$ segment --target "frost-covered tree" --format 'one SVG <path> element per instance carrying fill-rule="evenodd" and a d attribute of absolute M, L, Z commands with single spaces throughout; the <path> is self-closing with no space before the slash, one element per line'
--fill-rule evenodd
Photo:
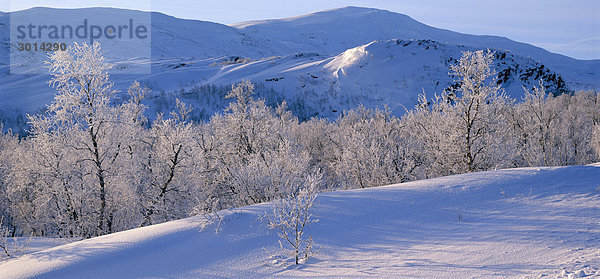
<path fill-rule="evenodd" d="M 280 200 L 274 201 L 272 207 L 272 211 L 266 215 L 267 225 L 269 229 L 275 230 L 280 238 L 279 242 L 282 249 L 295 259 L 295 264 L 298 265 L 301 260 L 305 260 L 313 255 L 312 247 L 313 243 L 311 235 L 305 237 L 307 227 L 312 223 L 318 221 L 313 214 L 313 207 L 322 178 L 321 172 L 315 172 L 305 178 L 302 186 L 298 188 L 295 192 Z"/>
<path fill-rule="evenodd" d="M 406 149 L 407 145 L 402 130 L 399 119 L 392 116 L 389 110 L 372 110 L 361 106 L 354 110 L 346 112 L 337 120 L 334 128 L 336 145 L 340 148 L 338 156 L 332 163 L 336 175 L 339 179 L 339 183 L 347 188 L 363 188 L 398 183 L 406 181 L 411 171 L 411 163 Z"/>
<path fill-rule="evenodd" d="M 196 183 L 194 167 L 194 159 L 193 138 L 195 131 L 194 125 L 186 118 L 192 108 L 181 102 L 177 101 L 177 107 L 169 119 L 165 119 L 161 114 L 154 122 L 145 137 L 138 139 L 142 141 L 141 152 L 134 161 L 140 168 L 140 172 L 132 176 L 138 181 L 137 192 L 140 198 L 140 205 L 143 218 L 141 226 L 157 223 L 184 217 L 192 208 L 191 198 Z"/>
<path fill-rule="evenodd" d="M 14 161 L 14 152 L 19 146 L 19 140 L 11 131 L 3 132 L 2 128 L 2 124 L 0 124 L 0 217 L 3 221 L 3 228 L 14 232 L 14 224 L 11 218 L 11 211 L 13 207 L 10 200 L 8 198 L 9 185 L 11 185 L 10 174 Z"/>
<path fill-rule="evenodd" d="M 77 164 L 87 185 L 95 185 L 93 191 L 98 200 L 94 203 L 97 208 L 97 234 L 109 233 L 113 231 L 112 222 L 108 195 L 117 190 L 112 184 L 111 179 L 115 174 L 114 164 L 121 151 L 122 146 L 119 137 L 118 115 L 111 105 L 115 91 L 112 87 L 108 74 L 111 65 L 105 62 L 99 44 L 95 42 L 92 46 L 75 44 L 69 47 L 66 51 L 56 52 L 50 56 L 50 62 L 49 67 L 52 78 L 50 84 L 58 91 L 48 109 L 49 116 L 45 119 L 35 118 L 31 119 L 32 125 L 37 125 L 42 121 L 50 121 L 46 131 L 38 130 L 37 134 L 54 132 L 59 136 L 66 136 L 70 138 L 62 148 L 79 156 Z"/>
<path fill-rule="evenodd" d="M 485 169 L 495 164 L 491 160 L 500 153 L 495 152 L 503 142 L 502 135 L 506 134 L 506 121 L 503 114 L 507 106 L 507 97 L 496 81 L 495 74 L 492 67 L 494 52 L 480 50 L 473 52 L 465 51 L 457 64 L 451 66 L 451 73 L 459 84 L 458 90 L 447 95 L 446 101 L 440 107 L 444 115 L 449 117 L 451 127 L 455 129 L 457 133 L 450 135 L 451 144 L 458 147 L 465 170 L 470 172 Z"/>
<path fill-rule="evenodd" d="M 30 137 L 23 141 L 18 150 L 22 159 L 14 164 L 11 173 L 14 182 L 10 190 L 11 196 L 21 208 L 29 210 L 12 217 L 19 218 L 23 229 L 41 235 L 55 234 L 67 236 L 95 236 L 131 227 L 133 213 L 121 205 L 132 204 L 133 194 L 132 187 L 121 176 L 127 159 L 123 155 L 131 146 L 132 140 L 142 124 L 139 104 L 128 103 L 122 106 L 114 105 L 114 90 L 108 76 L 109 63 L 104 62 L 100 47 L 97 43 L 93 45 L 72 45 L 65 51 L 53 53 L 50 57 L 49 66 L 51 77 L 50 85 L 56 89 L 57 93 L 46 114 L 30 116 Z"/>
<path fill-rule="evenodd" d="M 531 166 L 550 165 L 554 147 L 552 133 L 559 121 L 559 113 L 552 102 L 552 96 L 547 93 L 541 80 L 539 86 L 535 86 L 532 91 L 525 89 L 525 93 L 522 103 L 511 108 L 511 119 L 515 128 L 521 154 L 527 165 Z"/>
<path fill-rule="evenodd" d="M 598 119 L 599 98 L 596 93 L 582 91 L 571 95 L 561 95 L 555 97 L 551 94 L 546 93 L 545 88 L 541 82 L 533 91 L 526 90 L 523 102 L 514 105 L 511 109 L 511 119 L 514 129 L 514 137 L 518 144 L 519 153 L 523 160 L 525 166 L 538 166 L 543 165 L 547 166 L 579 164 L 585 164 L 597 160 L 597 155 L 593 150 L 593 131 Z"/>
<path fill-rule="evenodd" d="M 414 167 L 414 174 L 413 179 L 420 179 L 441 176 L 450 173 L 451 166 L 447 165 L 448 160 L 444 160 L 448 154 L 446 154 L 447 147 L 442 143 L 442 139 L 448 131 L 447 127 L 441 127 L 444 123 L 444 118 L 440 111 L 432 109 L 434 104 L 428 101 L 424 93 L 419 95 L 419 102 L 412 110 L 408 110 L 405 115 L 401 118 L 401 125 L 406 138 L 405 142 Z"/>
<path fill-rule="evenodd" d="M 555 129 L 557 150 L 555 157 L 555 165 L 567 165 L 586 164 L 598 160 L 590 143 L 592 140 L 594 121 L 594 115 L 597 115 L 598 103 L 598 97 L 596 93 L 581 91 L 571 95 L 563 95 L 557 96 L 554 100 L 556 103 L 557 109 L 560 113 L 559 117 L 560 121 Z"/>
<path fill-rule="evenodd" d="M 600 127 L 599 125 L 595 125 L 593 129 L 592 141 L 591 143 L 593 148 L 596 153 L 596 156 L 600 157 Z"/>
<path fill-rule="evenodd" d="M 510 143 L 507 139 L 509 127 L 505 112 L 510 102 L 495 80 L 495 74 L 491 67 L 494 57 L 493 52 L 480 50 L 475 52 L 465 51 L 457 64 L 451 66 L 451 73 L 458 85 L 455 89 L 435 98 L 431 103 L 423 100 L 411 116 L 412 120 L 410 129 L 417 129 L 410 133 L 418 138 L 426 145 L 425 151 L 433 170 L 437 169 L 440 175 L 477 171 L 506 165 L 509 160 L 505 151 L 511 149 Z"/>
<path fill-rule="evenodd" d="M 212 185 L 216 185 L 211 196 L 202 198 L 213 203 L 218 200 L 219 208 L 230 206 L 239 206 L 268 201 L 288 195 L 292 185 L 296 184 L 308 171 L 310 158 L 307 152 L 302 150 L 292 135 L 299 125 L 298 120 L 285 110 L 285 103 L 275 110 L 265 105 L 264 100 L 253 98 L 253 87 L 252 83 L 245 81 L 233 86 L 227 97 L 236 99 L 229 106 L 225 113 L 214 116 L 204 129 L 207 133 L 202 135 L 201 144 L 204 155 L 210 167 L 204 167 L 206 176 L 212 180 Z"/>
<path fill-rule="evenodd" d="M 4 259 L 5 258 L 9 258 L 13 256 L 13 249 L 11 249 L 11 245 L 9 242 L 10 232 L 8 228 L 4 226 L 4 216 L 0 216 L 0 261 Z"/>
<path fill-rule="evenodd" d="M 20 144 L 18 154 L 23 160 L 14 163 L 13 176 L 12 199 L 19 202 L 21 210 L 30 210 L 33 214 L 27 217 L 20 214 L 18 219 L 27 223 L 20 225 L 24 232 L 40 235 L 56 235 L 68 237 L 83 235 L 95 235 L 96 225 L 88 219 L 94 209 L 89 205 L 94 204 L 92 188 L 86 187 L 83 172 L 79 167 L 78 158 L 72 149 L 68 149 L 71 134 L 63 134 L 50 128 L 51 122 L 46 119 L 32 116 L 32 137 Z"/>

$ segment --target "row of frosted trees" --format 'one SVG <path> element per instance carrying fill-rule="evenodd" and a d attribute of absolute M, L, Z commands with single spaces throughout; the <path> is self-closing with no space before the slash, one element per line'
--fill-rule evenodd
<path fill-rule="evenodd" d="M 393 116 L 386 110 L 373 110 L 362 107 L 347 112 L 335 121 L 317 118 L 301 122 L 286 109 L 285 102 L 274 109 L 253 96 L 253 85 L 247 81 L 233 86 L 227 97 L 233 99 L 226 111 L 215 115 L 207 122 L 193 123 L 188 118 L 192 108 L 178 101 L 171 115 L 160 115 L 151 124 L 144 116 L 146 110 L 143 101 L 149 90 L 133 83 L 118 103 L 107 72 L 110 66 L 103 61 L 98 44 L 75 46 L 53 55 L 49 64 L 56 96 L 45 115 L 30 116 L 30 135 L 21 139 L 6 132 L 0 138 L 0 212 L 5 227 L 14 235 L 90 237 L 223 209 L 270 201 L 297 193 L 309 179 L 322 191 L 377 186 L 445 175 L 510 167 L 585 164 L 597 161 L 600 132 L 600 99 L 595 92 L 580 92 L 570 95 L 554 96 L 546 92 L 542 84 L 525 93 L 524 99 L 517 102 L 508 98 L 497 85 L 490 67 L 494 55 L 486 51 L 467 52 L 451 70 L 461 87 L 430 99 L 421 96 L 419 104 L 400 118 Z"/>

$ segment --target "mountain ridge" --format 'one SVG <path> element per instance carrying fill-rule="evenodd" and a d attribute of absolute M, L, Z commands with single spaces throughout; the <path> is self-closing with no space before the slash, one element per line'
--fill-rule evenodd
<path fill-rule="evenodd" d="M 341 18 L 346 18 L 350 16 L 372 16 L 372 19 L 384 16 L 389 16 L 393 17 L 401 22 L 412 24 L 413 26 L 430 28 L 430 32 L 441 32 L 445 35 L 460 36 L 466 36 L 474 38 L 484 38 L 502 41 L 509 41 L 513 43 L 517 43 L 530 46 L 539 51 L 540 50 L 567 58 L 580 61 L 600 61 L 600 59 L 588 60 L 584 60 L 576 59 L 565 55 L 550 52 L 540 47 L 534 46 L 530 44 L 514 41 L 507 37 L 491 35 L 475 35 L 457 32 L 448 29 L 433 27 L 418 21 L 405 14 L 394 12 L 387 10 L 363 7 L 351 6 L 346 7 L 321 11 L 293 17 L 286 18 L 248 21 L 231 24 L 230 26 L 236 27 L 240 29 L 261 25 L 285 24 L 296 25 L 308 25 L 305 23 L 296 21 L 308 21 L 309 23 L 315 20 L 314 18 L 322 18 L 319 20 L 326 20 L 330 22 L 336 21 Z M 434 38 L 414 38 L 417 39 L 430 39 L 442 42 L 446 41 Z M 385 39 L 405 39 L 398 37 L 389 37 Z M 375 39 L 364 42 L 366 43 L 375 40 Z M 454 40 L 448 43 L 456 43 Z M 477 45 L 470 45 L 476 47 L 480 47 Z"/>
<path fill-rule="evenodd" d="M 121 75 L 118 68 L 112 73 L 117 89 L 125 91 L 131 81 L 138 80 L 158 93 L 184 99 L 182 95 L 198 86 L 226 86 L 244 79 L 263 84 L 266 90 L 278 92 L 275 100 L 306 102 L 312 100 L 320 104 L 307 104 L 320 107 L 325 111 L 316 111 L 317 115 L 336 117 L 330 112 L 353 108 L 368 98 L 370 106 L 382 106 L 391 100 L 395 105 L 412 106 L 424 88 L 429 95 L 440 92 L 448 84 L 448 60 L 454 61 L 460 58 L 460 50 L 492 49 L 517 57 L 511 71 L 503 67 L 502 79 L 518 81 L 509 88 L 513 97 L 519 100 L 522 92 L 519 69 L 531 72 L 524 85 L 530 86 L 541 74 L 557 81 L 561 78 L 569 91 L 600 88 L 600 60 L 580 60 L 549 52 L 540 48 L 501 37 L 486 35 L 469 35 L 429 26 L 402 14 L 383 10 L 351 6 L 281 19 L 253 21 L 227 25 L 205 21 L 182 19 L 161 13 L 108 8 L 66 9 L 38 8 L 16 12 L 21 15 L 32 14 L 50 17 L 58 13 L 66 22 L 70 14 L 81 13 L 110 18 L 111 14 L 124 14 L 131 13 L 150 16 L 152 28 L 151 57 L 151 75 Z M 42 107 L 52 100 L 53 90 L 47 86 L 49 75 L 8 75 L 8 28 L 0 27 L 0 57 L 0 97 L 4 100 L 0 107 L 14 107 L 29 111 Z M 425 48 L 430 45 L 427 51 L 394 48 L 390 53 L 380 49 L 372 59 L 379 61 L 386 67 L 368 67 L 369 71 L 359 68 L 355 71 L 361 73 L 340 83 L 318 64 L 322 61 L 330 61 L 350 50 L 373 43 L 380 45 L 391 40 L 402 41 L 415 40 Z M 123 57 L 136 57 L 140 54 L 123 44 Z M 398 59 L 385 62 L 386 56 L 403 57 L 414 62 L 407 64 Z M 443 44 L 450 56 L 434 49 L 437 43 Z M 341 97 L 342 107 L 332 103 L 331 95 Z M 434 65 L 426 65 L 419 60 L 432 62 L 430 55 L 438 57 Z M 1 16 L 0 23 L 8 24 L 8 16 Z M 192 103 L 202 111 L 207 104 Z M 214 107 L 205 113 L 211 113 L 220 108 Z M 417 71 L 421 76 L 406 74 Z M 370 76 L 369 80 L 361 79 L 361 76 Z M 306 118 L 316 114 L 306 113 Z"/>

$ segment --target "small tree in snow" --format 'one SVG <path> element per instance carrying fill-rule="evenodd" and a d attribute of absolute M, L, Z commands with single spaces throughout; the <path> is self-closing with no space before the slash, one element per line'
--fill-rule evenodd
<path fill-rule="evenodd" d="M 10 230 L 4 226 L 3 222 L 4 218 L 0 216 L 0 259 L 16 257 L 25 254 L 25 250 L 29 244 L 29 239 L 19 243 L 16 238 L 13 238 L 12 241 L 9 241 L 10 234 Z"/>
<path fill-rule="evenodd" d="M 0 249 L 3 251 L 0 251 L 0 259 L 1 259 L 5 256 L 7 257 L 11 257 L 11 253 L 9 250 L 8 238 L 9 236 L 9 230 L 3 226 L 3 217 L 0 217 Z"/>
<path fill-rule="evenodd" d="M 271 215 L 267 215 L 268 228 L 276 230 L 278 235 L 281 239 L 279 241 L 282 250 L 295 258 L 295 264 L 298 265 L 300 260 L 305 260 L 314 254 L 312 250 L 312 236 L 305 237 L 305 229 L 310 224 L 318 221 L 311 213 L 317 194 L 318 187 L 321 183 L 322 175 L 319 171 L 310 175 L 305 180 L 305 187 L 300 189 L 295 193 L 284 199 L 276 201 L 273 204 Z M 291 248 L 285 248 L 285 246 L 291 246 Z"/>

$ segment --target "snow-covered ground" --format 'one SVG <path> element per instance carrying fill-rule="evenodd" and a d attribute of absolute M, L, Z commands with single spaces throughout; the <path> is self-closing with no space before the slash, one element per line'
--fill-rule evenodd
<path fill-rule="evenodd" d="M 260 204 L 222 212 L 224 219 L 221 232 L 215 233 L 213 225 L 202 231 L 198 228 L 206 221 L 199 216 L 76 242 L 34 253 L 0 264 L 0 278 L 192 278 L 221 277 L 306 277 L 325 276 L 348 277 L 489 278 L 555 277 L 581 275 L 591 278 L 600 278 L 600 165 L 563 167 L 510 169 L 459 175 L 367 189 L 333 192 L 318 195 L 316 209 L 319 222 L 312 224 L 309 231 L 317 245 L 317 255 L 298 267 L 280 256 L 276 235 L 266 230 L 259 218 L 271 205 Z"/>
<path fill-rule="evenodd" d="M 27 254 L 36 252 L 48 249 L 54 247 L 70 243 L 79 240 L 74 238 L 61 238 L 39 237 L 14 237 L 12 238 L 7 238 L 8 249 L 10 253 L 16 252 L 16 254 Z"/>

